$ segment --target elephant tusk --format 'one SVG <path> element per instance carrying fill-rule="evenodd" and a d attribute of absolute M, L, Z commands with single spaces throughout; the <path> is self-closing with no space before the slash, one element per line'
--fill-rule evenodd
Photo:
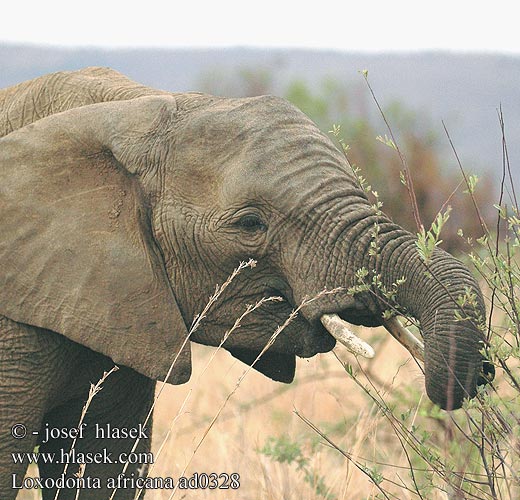
<path fill-rule="evenodd" d="M 375 354 L 374 349 L 367 343 L 355 335 L 350 329 L 347 322 L 343 320 L 336 314 L 324 314 L 320 319 L 323 325 L 332 336 L 352 353 L 361 355 L 367 358 L 372 358 Z M 424 343 L 420 340 L 406 328 L 405 328 L 397 318 L 394 317 L 383 321 L 383 325 L 392 336 L 399 342 L 417 359 L 424 362 Z"/>
<path fill-rule="evenodd" d="M 423 362 L 424 362 L 424 346 L 423 342 L 413 335 L 408 329 L 403 326 L 397 318 L 393 317 L 387 320 L 383 320 L 383 325 L 391 335 L 407 349 L 414 357 Z"/>
<path fill-rule="evenodd" d="M 336 314 L 323 314 L 320 319 L 322 324 L 333 337 L 347 348 L 351 352 L 369 358 L 373 358 L 375 354 L 374 349 L 368 344 L 354 334 L 349 328 L 347 323 Z"/>

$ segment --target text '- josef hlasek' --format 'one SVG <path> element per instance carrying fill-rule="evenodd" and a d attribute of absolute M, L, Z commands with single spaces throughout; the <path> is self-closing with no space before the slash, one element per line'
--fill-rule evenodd
<path fill-rule="evenodd" d="M 147 464 L 154 464 L 153 454 L 149 452 L 138 453 L 134 452 L 123 452 L 116 454 L 104 447 L 94 451 L 82 452 L 73 447 L 52 452 L 36 451 L 28 452 L 15 452 L 11 453 L 13 463 L 22 463 L 85 464 L 112 464 L 116 463 Z M 134 428 L 114 427 L 108 424 L 102 426 L 96 423 L 94 427 L 94 438 L 101 440 L 100 443 L 106 443 L 105 440 L 116 439 L 147 440 L 148 436 L 146 428 L 141 424 Z M 40 444 L 44 444 L 55 439 L 72 439 L 80 442 L 84 437 L 84 433 L 89 424 L 83 424 L 76 428 L 60 428 L 50 427 L 46 423 L 43 427 Z M 18 440 L 24 439 L 28 434 L 28 430 L 24 424 L 19 423 L 12 426 L 11 431 L 12 437 Z M 33 431 L 32 435 L 40 435 L 39 431 Z"/>
<path fill-rule="evenodd" d="M 96 439 L 124 439 L 128 438 L 135 439 L 148 439 L 147 430 L 141 423 L 136 427 L 117 427 L 113 426 L 109 423 L 102 425 L 94 423 L 94 435 Z M 49 427 L 46 422 L 42 431 L 44 435 L 41 443 L 44 444 L 53 439 L 82 439 L 84 436 L 84 431 L 89 425 L 85 423 L 76 428 L 71 428 L 61 427 L 63 428 Z M 32 434 L 39 434 L 38 431 Z"/>

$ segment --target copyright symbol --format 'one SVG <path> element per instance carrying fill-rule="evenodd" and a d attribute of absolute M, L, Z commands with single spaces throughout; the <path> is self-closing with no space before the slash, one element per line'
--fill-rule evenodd
<path fill-rule="evenodd" d="M 22 439 L 26 437 L 27 433 L 27 429 L 24 424 L 19 423 L 14 425 L 13 425 L 11 429 L 11 434 L 13 438 L 18 439 Z"/>

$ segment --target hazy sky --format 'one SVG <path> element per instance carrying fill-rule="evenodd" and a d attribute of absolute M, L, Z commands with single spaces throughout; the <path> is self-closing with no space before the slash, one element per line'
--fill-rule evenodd
<path fill-rule="evenodd" d="M 80 2 L 55 0 L 8 0 L 3 3 L 0 18 L 0 42 L 15 42 L 75 46 L 132 47 L 141 46 L 169 47 L 220 46 L 305 47 L 368 51 L 438 49 L 473 51 L 491 51 L 520 53 L 520 37 L 518 33 L 518 10 L 514 1 L 418 0 L 353 1 L 347 0 L 300 0 L 296 1 L 272 0 L 214 0 L 210 2 L 205 0 L 142 0 L 136 1 L 84 0 Z"/>

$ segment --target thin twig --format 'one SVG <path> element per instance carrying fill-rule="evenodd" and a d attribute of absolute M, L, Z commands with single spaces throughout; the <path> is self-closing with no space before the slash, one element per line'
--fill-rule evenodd
<path fill-rule="evenodd" d="M 399 157 L 401 163 L 403 167 L 405 176 L 406 186 L 412 207 L 413 216 L 417 227 L 417 231 L 421 231 L 424 227 L 422 223 L 414 188 L 413 179 L 405 156 L 402 152 L 394 135 L 393 131 L 379 102 L 369 82 L 367 72 L 362 72 L 363 76 L 374 101 L 383 119 Z"/>

